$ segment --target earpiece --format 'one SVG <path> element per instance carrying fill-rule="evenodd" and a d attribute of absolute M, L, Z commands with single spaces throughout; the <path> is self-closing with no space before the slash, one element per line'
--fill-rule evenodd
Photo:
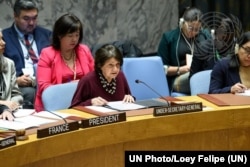
<path fill-rule="evenodd" d="M 239 44 L 237 42 L 235 45 L 235 54 L 238 54 L 239 48 Z"/>
<path fill-rule="evenodd" d="M 180 18 L 179 22 L 179 26 L 181 29 L 184 23 L 184 18 Z"/>
<path fill-rule="evenodd" d="M 239 44 L 237 43 L 237 39 L 238 38 L 234 37 L 235 49 L 235 54 L 238 54 L 239 48 Z"/>
<path fill-rule="evenodd" d="M 215 39 L 215 30 L 213 29 L 211 29 L 211 36 L 214 41 Z"/>

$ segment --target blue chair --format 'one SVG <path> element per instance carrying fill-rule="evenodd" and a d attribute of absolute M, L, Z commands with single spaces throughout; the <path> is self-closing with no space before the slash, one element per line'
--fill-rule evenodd
<path fill-rule="evenodd" d="M 78 82 L 69 82 L 71 83 L 58 84 L 50 86 L 43 91 L 42 95 L 42 99 L 45 111 L 54 111 L 58 110 L 67 109 L 70 105 L 74 94 L 77 87 Z"/>
<path fill-rule="evenodd" d="M 197 73 L 194 74 L 190 79 L 190 85 L 191 95 L 203 94 L 207 94 L 209 92 L 209 88 L 211 75 L 212 70 L 204 70 L 206 71 L 201 71 Z"/>
<path fill-rule="evenodd" d="M 140 57 L 128 58 L 124 58 L 124 60 L 122 68 L 121 68 L 124 73 L 126 77 L 132 93 L 132 95 L 136 97 L 136 100 L 142 100 L 154 98 L 158 98 L 161 96 L 169 96 L 169 89 L 161 58 L 158 56 L 150 56 L 148 57 Z M 136 80 L 139 80 L 143 82 L 136 83 Z M 153 90 L 150 89 L 152 88 Z"/>

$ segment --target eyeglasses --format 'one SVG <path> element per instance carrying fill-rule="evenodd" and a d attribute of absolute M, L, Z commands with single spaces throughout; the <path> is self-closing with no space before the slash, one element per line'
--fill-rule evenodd
<path fill-rule="evenodd" d="M 185 25 L 186 23 L 187 29 L 188 31 L 198 33 L 201 29 L 201 27 L 196 28 L 198 27 L 194 27 L 190 25 L 186 22 Z"/>
<path fill-rule="evenodd" d="M 242 46 L 240 47 L 244 49 L 244 54 L 248 57 L 250 57 L 250 48 L 248 47 L 244 47 Z"/>

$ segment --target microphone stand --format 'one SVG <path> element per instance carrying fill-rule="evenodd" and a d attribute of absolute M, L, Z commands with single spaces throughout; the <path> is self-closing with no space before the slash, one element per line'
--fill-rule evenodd
<path fill-rule="evenodd" d="M 167 103 L 169 107 L 171 105 L 169 101 L 166 99 L 164 98 L 166 97 L 164 97 L 150 86 L 144 82 L 140 80 L 136 79 L 135 81 L 137 84 L 142 83 L 143 84 L 150 89 L 161 98 L 165 100 Z"/>

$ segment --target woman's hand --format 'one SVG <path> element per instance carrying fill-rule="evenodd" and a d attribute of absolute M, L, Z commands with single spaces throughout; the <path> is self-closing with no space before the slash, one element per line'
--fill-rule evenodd
<path fill-rule="evenodd" d="M 14 117 L 11 111 L 7 109 L 6 110 L 5 109 L 1 115 L 0 114 L 0 119 L 12 121 L 14 120 Z"/>
<path fill-rule="evenodd" d="M 133 103 L 134 101 L 134 97 L 130 95 L 125 95 L 123 101 L 124 102 L 129 103 Z"/>
<path fill-rule="evenodd" d="M 92 99 L 91 100 L 91 104 L 95 106 L 102 106 L 107 104 L 109 102 L 107 101 L 101 97 L 97 97 Z"/>
<path fill-rule="evenodd" d="M 243 93 L 246 89 L 247 91 L 247 87 L 244 85 L 240 83 L 237 83 L 231 87 L 231 93 Z"/>
<path fill-rule="evenodd" d="M 19 108 L 19 104 L 17 102 L 11 101 L 2 101 L 1 104 L 3 104 L 7 106 L 11 111 L 15 110 Z"/>

